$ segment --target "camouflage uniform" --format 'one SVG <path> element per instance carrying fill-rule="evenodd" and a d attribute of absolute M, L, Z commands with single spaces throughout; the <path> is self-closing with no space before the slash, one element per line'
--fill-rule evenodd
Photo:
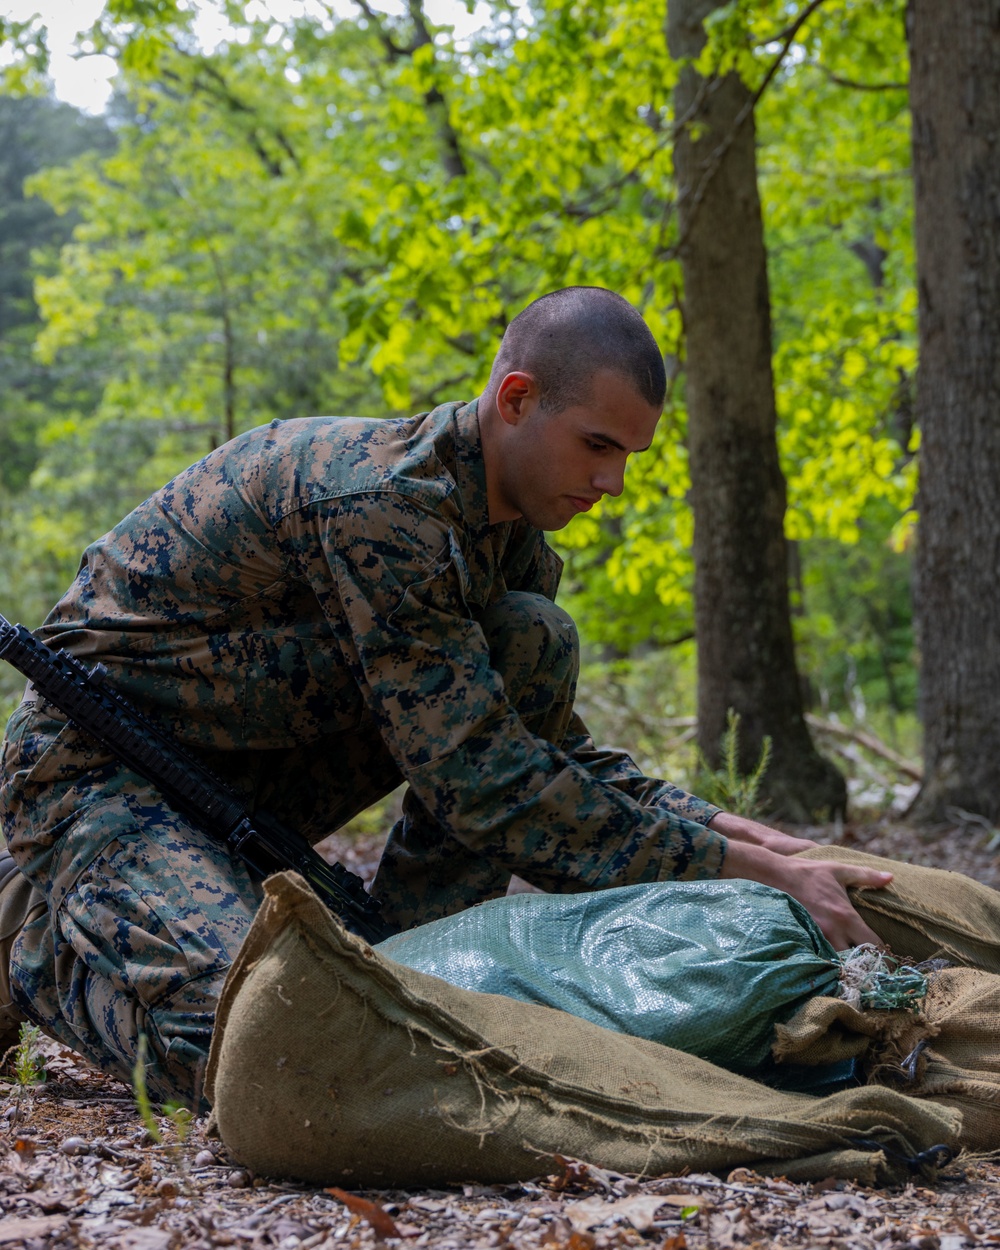
<path fill-rule="evenodd" d="M 374 884 L 388 920 L 405 927 L 502 893 L 513 871 L 549 890 L 574 891 L 656 879 L 714 877 L 721 867 L 726 841 L 704 827 L 717 809 L 664 782 L 644 777 L 624 753 L 597 748 L 573 710 L 578 648 L 572 621 L 553 603 L 560 563 L 537 531 L 523 522 L 490 525 L 475 404 L 449 404 L 403 422 L 316 418 L 272 423 L 236 439 L 178 476 L 85 552 L 79 575 L 39 632 L 44 639 L 104 665 L 114 685 L 258 805 L 318 840 L 405 779 L 404 816 L 393 831 Z M 15 1001 L 48 1031 L 112 1071 L 129 1071 L 141 1033 L 149 1040 L 151 1084 L 158 1094 L 197 1100 L 218 990 L 257 905 L 258 891 L 245 869 L 29 690 L 6 730 L 0 797 L 4 834 L 21 870 L 44 896 L 48 907 L 26 925 L 13 950 L 11 977 Z"/>

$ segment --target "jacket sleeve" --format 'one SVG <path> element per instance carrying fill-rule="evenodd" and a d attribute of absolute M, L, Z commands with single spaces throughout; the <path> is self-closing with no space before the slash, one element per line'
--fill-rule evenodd
<path fill-rule="evenodd" d="M 625 751 L 609 747 L 597 747 L 581 718 L 575 715 L 561 748 L 574 762 L 587 769 L 592 777 L 614 787 L 643 805 L 658 807 L 686 820 L 705 826 L 722 809 L 691 794 L 670 782 L 646 776 Z M 519 526 L 522 532 L 515 532 L 504 563 L 508 583 L 511 588 L 540 594 L 554 601 L 562 570 L 562 561 L 537 530 Z"/>
<path fill-rule="evenodd" d="M 596 760 L 570 755 L 530 733 L 506 698 L 502 676 L 492 668 L 486 638 L 468 609 L 469 575 L 455 534 L 445 520 L 401 495 L 384 493 L 345 499 L 321 535 L 325 558 L 335 577 L 338 605 L 334 622 L 346 660 L 398 766 L 427 813 L 457 839 L 488 860 L 551 889 L 595 888 L 668 878 L 691 879 L 717 876 L 725 853 L 725 839 L 679 813 L 638 801 L 613 776 L 603 777 Z"/>

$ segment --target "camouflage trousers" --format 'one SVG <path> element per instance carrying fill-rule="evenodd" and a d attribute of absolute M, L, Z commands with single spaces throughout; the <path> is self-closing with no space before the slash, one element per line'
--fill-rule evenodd
<path fill-rule="evenodd" d="M 125 769 L 30 692 L 8 725 L 0 768 L 0 820 L 19 869 L 47 904 L 33 912 L 13 946 L 10 971 L 13 1000 L 34 1022 L 105 1070 L 130 1079 L 141 1038 L 146 1038 L 148 1083 L 155 1096 L 199 1105 L 217 998 L 226 974 L 257 909 L 261 891 L 240 861 L 174 810 L 141 778 Z M 401 782 L 399 772 L 373 724 L 366 729 L 281 751 L 216 753 L 206 760 L 255 807 L 266 809 L 316 842 Z M 392 832 L 375 884 L 389 922 L 404 928 L 504 892 L 512 869 L 531 856 L 530 847 L 465 846 L 433 822 L 410 796 L 402 819 Z M 546 598 L 515 592 L 487 610 L 480 620 L 509 697 L 532 732 L 558 745 L 570 734 L 579 649 L 572 621 Z M 607 777 L 638 773 L 627 757 L 591 749 L 594 765 Z M 491 783 L 486 759 L 481 784 L 486 791 Z"/>
<path fill-rule="evenodd" d="M 145 781 L 119 764 L 30 692 L 9 721 L 0 768 L 0 821 L 16 864 L 46 903 L 32 911 L 11 952 L 10 975 L 13 1002 L 51 1036 L 128 1081 L 143 1037 L 146 1045 L 146 1080 L 157 1099 L 177 1098 L 198 1107 L 221 984 L 260 902 L 260 889 L 241 862 L 175 811 Z M 527 730 L 644 805 L 670 806 L 690 798 L 666 782 L 643 778 L 625 753 L 596 748 L 572 710 L 579 656 L 575 627 L 567 615 L 541 595 L 512 592 L 478 617 L 496 669 Z M 241 794 L 249 808 L 267 810 L 315 843 L 401 783 L 400 772 L 371 720 L 350 732 L 282 750 L 214 752 L 205 761 Z M 402 930 L 504 893 L 513 871 L 530 876 L 533 865 L 545 869 L 549 847 L 525 845 L 513 820 L 504 833 L 454 838 L 407 792 L 402 818 L 390 835 L 373 887 L 388 922 Z M 487 758 L 469 783 L 481 789 L 486 805 L 505 782 Z M 551 880 L 540 874 L 549 889 L 586 889 L 580 879 Z"/>

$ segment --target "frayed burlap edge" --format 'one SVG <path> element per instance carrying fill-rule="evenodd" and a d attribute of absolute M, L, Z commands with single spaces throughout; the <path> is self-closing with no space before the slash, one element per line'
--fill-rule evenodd
<path fill-rule="evenodd" d="M 262 909 L 230 972 L 218 1008 L 216 1030 L 207 1071 L 207 1094 L 214 1102 L 221 1044 L 235 999 L 250 972 L 275 941 L 275 935 L 294 923 L 300 938 L 319 961 L 329 960 L 332 948 L 349 957 L 402 1014 L 385 1022 L 403 1027 L 442 1052 L 442 1060 L 461 1064 L 481 1089 L 483 1117 L 478 1124 L 453 1125 L 458 1130 L 482 1137 L 497 1128 L 486 1113 L 488 1093 L 495 1101 L 492 1112 L 503 1111 L 507 1122 L 517 1113 L 520 1098 L 527 1098 L 632 1140 L 649 1156 L 645 1171 L 666 1172 L 664 1148 L 674 1144 L 677 1167 L 697 1162 L 697 1152 L 732 1146 L 741 1163 L 750 1155 L 757 1170 L 808 1179 L 832 1174 L 862 1180 L 904 1179 L 906 1169 L 898 1154 L 889 1159 L 879 1150 L 857 1148 L 858 1129 L 844 1121 L 826 1122 L 823 1100 L 812 1100 L 816 1115 L 804 1114 L 800 1126 L 789 1125 L 783 1141 L 775 1123 L 763 1115 L 702 1115 L 675 1110 L 668 1111 L 673 1124 L 656 1123 L 656 1111 L 550 1075 L 530 1068 L 502 1048 L 483 1047 L 483 1038 L 428 998 L 414 995 L 365 942 L 345 932 L 300 878 L 286 872 L 268 880 Z M 905 1098 L 896 1106 L 891 1097 L 880 1111 L 886 1130 L 903 1137 L 954 1143 L 962 1120 L 949 1108 L 914 1107 Z M 821 1126 L 827 1142 L 838 1148 L 815 1155 L 808 1153 L 810 1137 L 815 1144 Z M 769 1159 L 746 1146 L 753 1137 L 768 1142 Z M 537 1154 L 552 1154 L 523 1143 L 523 1148 Z M 572 1106 L 572 1098 L 578 1097 L 585 1106 Z M 872 1115 L 860 1107 L 857 1116 Z M 365 1011 L 371 1006 L 361 994 Z"/>

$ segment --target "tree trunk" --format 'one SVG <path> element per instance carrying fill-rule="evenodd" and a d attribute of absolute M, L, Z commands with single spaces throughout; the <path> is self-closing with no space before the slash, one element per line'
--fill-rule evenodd
<path fill-rule="evenodd" d="M 740 714 L 741 767 L 748 771 L 758 758 L 765 734 L 773 739 L 773 758 L 761 788 L 771 804 L 769 814 L 799 821 L 845 808 L 847 790 L 837 769 L 816 751 L 804 720 L 800 681 L 795 664 L 788 589 L 788 555 L 783 525 L 786 493 L 777 453 L 768 282 L 761 210 L 757 189 L 752 95 L 736 74 L 706 81 L 689 66 L 683 67 L 675 94 L 675 118 L 683 120 L 674 153 L 684 286 L 687 398 L 694 537 L 699 743 L 709 762 L 716 764 L 730 706 Z M 704 45 L 703 18 L 720 4 L 715 0 L 668 0 L 668 40 L 672 57 L 694 58 Z"/>
<path fill-rule="evenodd" d="M 922 657 L 921 697 L 925 753 L 925 781 L 911 814 L 920 821 L 940 821 L 960 807 L 1000 822 L 1000 88 L 1000 4 L 995 0 L 965 0 L 944 6 L 935 0 L 910 0 L 909 13 L 920 347 L 916 406 L 921 435 L 915 606 Z"/>

